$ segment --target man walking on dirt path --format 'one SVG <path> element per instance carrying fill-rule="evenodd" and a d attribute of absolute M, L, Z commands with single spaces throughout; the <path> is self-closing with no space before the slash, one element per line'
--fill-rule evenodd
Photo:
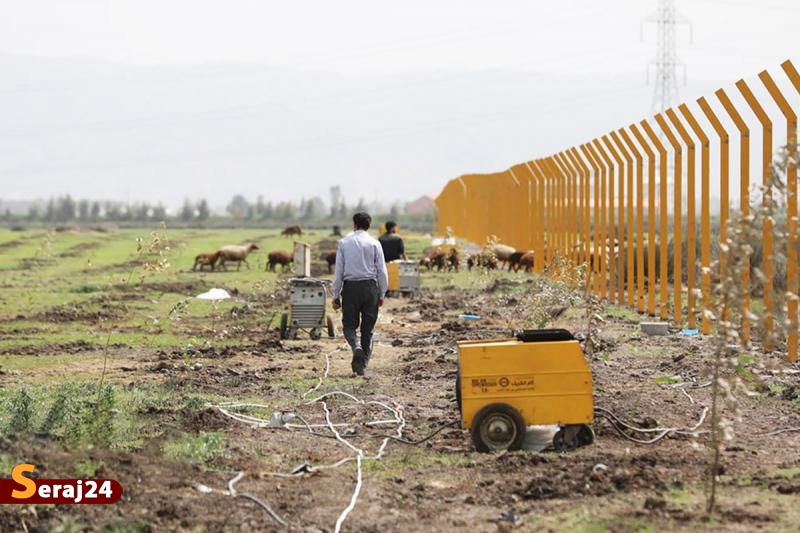
<path fill-rule="evenodd" d="M 378 309 L 383 303 L 384 296 L 388 288 L 388 276 L 382 247 L 379 242 L 367 233 L 371 223 L 371 216 L 363 211 L 353 215 L 354 231 L 339 241 L 336 259 L 332 305 L 335 310 L 342 309 L 343 333 L 353 352 L 351 368 L 357 375 L 363 375 L 372 352 L 373 329 L 378 317 Z M 360 324 L 360 343 L 356 332 Z"/>
<path fill-rule="evenodd" d="M 397 224 L 393 221 L 387 221 L 385 224 L 386 232 L 378 238 L 383 250 L 385 261 L 390 262 L 399 259 L 407 260 L 406 259 L 403 240 L 397 233 Z"/>

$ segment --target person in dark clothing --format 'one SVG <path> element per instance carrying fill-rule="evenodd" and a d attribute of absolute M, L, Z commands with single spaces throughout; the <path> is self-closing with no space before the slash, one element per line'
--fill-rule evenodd
<path fill-rule="evenodd" d="M 397 224 L 393 221 L 387 221 L 385 225 L 386 232 L 378 238 L 383 250 L 385 261 L 388 262 L 400 259 L 406 260 L 406 258 L 403 239 L 397 234 Z"/>
<path fill-rule="evenodd" d="M 351 368 L 357 375 L 363 375 L 372 352 L 373 329 L 378 317 L 378 312 L 388 288 L 388 276 L 381 244 L 367 233 L 371 223 L 371 217 L 366 213 L 360 212 L 353 216 L 354 231 L 339 241 L 336 258 L 332 305 L 335 310 L 342 309 L 343 316 L 342 321 L 344 336 L 351 348 L 353 353 Z M 355 331 L 360 326 L 360 341 Z"/>

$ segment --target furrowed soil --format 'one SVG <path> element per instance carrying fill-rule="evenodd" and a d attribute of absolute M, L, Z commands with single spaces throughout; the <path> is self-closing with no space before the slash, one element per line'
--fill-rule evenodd
<path fill-rule="evenodd" d="M 732 438 L 724 444 L 718 478 L 718 509 L 710 516 L 705 512 L 710 394 L 708 366 L 713 356 L 713 339 L 701 336 L 643 337 L 637 313 L 613 306 L 588 310 L 581 295 L 525 273 L 423 272 L 418 294 L 387 299 L 377 324 L 374 354 L 363 378 L 351 372 L 350 353 L 339 332 L 341 316 L 328 309 L 337 327 L 336 337 L 312 340 L 305 330 L 292 340 L 281 340 L 276 326 L 286 307 L 288 274 L 263 272 L 254 259 L 251 271 L 191 272 L 192 246 L 172 259 L 174 272 L 125 282 L 126 262 L 142 260 L 119 254 L 85 271 L 86 254 L 101 254 L 107 241 L 79 239 L 63 243 L 61 253 L 76 261 L 68 302 L 48 300 L 36 284 L 60 267 L 46 262 L 28 271 L 41 246 L 17 235 L 0 244 L 0 250 L 22 254 L 3 267 L 3 285 L 19 293 L 15 302 L 1 301 L 0 381 L 5 433 L 0 440 L 0 467 L 5 478 L 20 461 L 34 464 L 37 478 L 113 478 L 125 488 L 121 501 L 112 505 L 7 505 L 0 507 L 0 531 L 333 531 L 339 521 L 343 531 L 636 531 L 640 530 L 795 531 L 800 520 L 800 378 L 800 367 L 783 362 L 783 353 L 743 354 L 733 374 L 744 382 L 748 393 L 738 393 L 738 410 L 725 410 Z M 603 318 L 593 355 L 586 357 L 592 371 L 595 404 L 637 427 L 684 429 L 647 445 L 626 440 L 602 416 L 594 419 L 595 443 L 570 451 L 478 453 L 461 422 L 454 392 L 458 362 L 458 341 L 508 337 L 514 328 L 559 327 L 585 337 L 594 312 Z M 95 384 L 101 380 L 117 396 L 104 431 L 81 419 L 92 431 L 76 436 L 64 429 L 43 431 L 62 383 Z M 224 286 L 234 298 L 215 304 L 190 298 L 206 289 Z M 22 389 L 34 398 L 27 427 L 18 415 Z M 463 320 L 462 314 L 479 314 L 479 320 Z M 660 433 L 638 434 L 645 441 Z M 327 278 L 327 266 L 315 266 Z"/>

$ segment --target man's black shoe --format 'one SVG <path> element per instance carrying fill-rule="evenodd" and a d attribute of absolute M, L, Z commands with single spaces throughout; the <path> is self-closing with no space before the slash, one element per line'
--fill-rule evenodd
<path fill-rule="evenodd" d="M 353 372 L 360 376 L 364 376 L 365 360 L 365 356 L 364 352 L 362 348 L 358 347 L 353 350 L 353 357 L 351 363 L 351 368 Z"/>

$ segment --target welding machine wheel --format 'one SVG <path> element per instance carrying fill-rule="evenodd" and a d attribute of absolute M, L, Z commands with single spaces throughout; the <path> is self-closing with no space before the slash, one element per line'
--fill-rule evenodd
<path fill-rule="evenodd" d="M 284 312 L 281 316 L 280 327 L 279 333 L 281 339 L 288 339 L 288 314 Z"/>
<path fill-rule="evenodd" d="M 502 403 L 496 403 L 485 406 L 475 415 L 471 430 L 471 434 L 474 445 L 479 452 L 484 452 L 520 449 L 524 441 L 526 426 L 522 417 L 518 411 L 510 405 Z"/>
<path fill-rule="evenodd" d="M 553 447 L 558 451 L 562 451 L 571 450 L 579 447 L 588 445 L 593 443 L 595 437 L 593 429 L 588 425 L 569 425 L 561 427 L 558 432 L 554 435 L 553 442 Z"/>
<path fill-rule="evenodd" d="M 313 328 L 310 332 L 310 338 L 313 340 L 318 340 L 322 337 L 321 328 Z"/>
<path fill-rule="evenodd" d="M 326 317 L 327 333 L 329 338 L 334 338 L 335 334 L 334 322 L 332 316 L 328 315 Z"/>

